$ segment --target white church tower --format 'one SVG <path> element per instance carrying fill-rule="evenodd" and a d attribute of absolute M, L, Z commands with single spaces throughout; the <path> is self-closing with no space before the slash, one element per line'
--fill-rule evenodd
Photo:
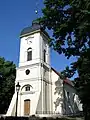
<path fill-rule="evenodd" d="M 22 30 L 20 36 L 20 51 L 19 66 L 17 69 L 16 73 L 16 77 L 15 86 L 19 81 L 20 87 L 18 98 L 18 106 L 17 115 L 20 116 L 27 116 L 35 114 L 46 114 L 50 112 L 52 112 L 52 107 L 51 82 L 50 69 L 51 71 L 50 64 L 50 49 L 48 43 L 48 39 L 49 37 L 47 33 L 45 32 L 37 21 L 33 21 L 32 26 L 30 27 L 28 27 Z M 15 115 L 16 107 L 16 98 L 17 94 L 16 91 L 16 87 L 15 90 L 15 94 L 14 94 L 8 110 L 7 112 L 7 116 L 13 116 Z"/>

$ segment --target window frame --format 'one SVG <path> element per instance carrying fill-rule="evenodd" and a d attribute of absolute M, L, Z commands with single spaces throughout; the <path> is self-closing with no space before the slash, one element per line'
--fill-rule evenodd
<path fill-rule="evenodd" d="M 32 59 L 32 48 L 31 47 L 27 49 L 27 61 L 31 61 Z"/>
<path fill-rule="evenodd" d="M 44 48 L 44 52 L 43 57 L 44 62 L 46 62 L 46 50 Z"/>

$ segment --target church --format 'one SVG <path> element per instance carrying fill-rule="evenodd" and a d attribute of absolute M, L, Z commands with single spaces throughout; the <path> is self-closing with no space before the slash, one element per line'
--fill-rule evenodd
<path fill-rule="evenodd" d="M 6 115 L 7 116 L 15 116 L 17 110 L 17 116 L 21 116 L 40 115 L 44 116 L 55 115 L 64 115 L 75 114 L 82 110 L 82 106 L 79 101 L 78 96 L 74 87 L 74 83 L 71 81 L 67 79 L 65 80 L 60 79 L 60 73 L 58 73 L 55 69 L 51 67 L 50 62 L 50 48 L 48 44 L 49 35 L 47 33 L 37 21 L 33 21 L 32 24 L 32 26 L 24 28 L 21 32 L 20 35 L 20 51 L 19 64 L 17 68 L 16 69 L 15 91 L 14 96 L 13 94 L 12 99 L 7 112 Z M 18 83 L 20 87 L 20 89 L 17 97 L 17 94 L 16 87 Z M 17 102 L 17 98 L 18 96 L 18 100 Z"/>

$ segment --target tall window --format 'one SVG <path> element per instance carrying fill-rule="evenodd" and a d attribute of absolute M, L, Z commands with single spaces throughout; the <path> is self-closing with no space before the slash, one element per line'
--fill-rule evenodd
<path fill-rule="evenodd" d="M 70 94 L 71 93 L 67 92 L 67 100 L 70 101 Z"/>
<path fill-rule="evenodd" d="M 44 62 L 46 62 L 46 50 L 44 48 Z"/>
<path fill-rule="evenodd" d="M 27 61 L 33 60 L 32 59 L 32 48 L 28 48 L 27 51 Z"/>

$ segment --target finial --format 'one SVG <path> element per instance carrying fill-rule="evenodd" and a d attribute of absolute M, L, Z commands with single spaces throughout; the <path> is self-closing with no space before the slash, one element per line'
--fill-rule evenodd
<path fill-rule="evenodd" d="M 35 10 L 35 13 L 38 14 L 38 10 Z"/>
<path fill-rule="evenodd" d="M 35 12 L 35 13 L 37 16 L 38 19 L 38 0 L 36 0 Z"/>

